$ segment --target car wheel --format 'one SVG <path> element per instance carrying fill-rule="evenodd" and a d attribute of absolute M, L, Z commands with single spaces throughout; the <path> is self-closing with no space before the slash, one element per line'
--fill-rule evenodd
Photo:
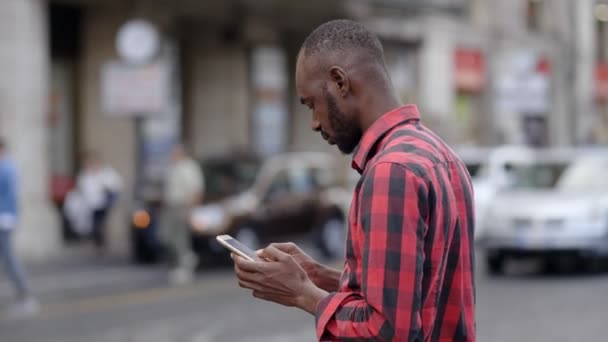
<path fill-rule="evenodd" d="M 606 257 L 598 256 L 582 258 L 579 260 L 580 269 L 589 273 L 601 273 L 605 272 L 608 268 L 608 260 Z"/>
<path fill-rule="evenodd" d="M 235 233 L 234 238 L 240 242 L 254 251 L 258 250 L 261 246 L 260 240 L 258 235 L 256 231 L 252 227 L 248 226 L 244 226 Z"/>
<path fill-rule="evenodd" d="M 152 258 L 149 251 L 144 244 L 140 236 L 138 236 L 136 231 L 133 231 L 132 234 L 131 244 L 132 256 L 133 261 L 138 264 L 144 264 L 150 262 Z"/>
<path fill-rule="evenodd" d="M 486 258 L 486 264 L 487 270 L 490 275 L 499 275 L 503 273 L 504 269 L 504 259 L 505 259 L 504 255 L 498 253 L 494 255 L 488 255 Z"/>
<path fill-rule="evenodd" d="M 344 253 L 345 239 L 345 221 L 341 217 L 333 216 L 326 220 L 322 225 L 319 238 L 319 245 L 322 255 L 328 258 L 336 258 Z"/>

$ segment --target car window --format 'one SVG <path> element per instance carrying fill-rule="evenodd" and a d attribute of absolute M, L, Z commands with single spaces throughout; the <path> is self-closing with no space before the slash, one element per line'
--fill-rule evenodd
<path fill-rule="evenodd" d="M 556 162 L 554 163 L 535 163 L 527 165 L 510 164 L 510 163 L 505 164 L 504 171 L 511 188 L 526 188 L 547 189 L 554 188 L 558 180 L 568 165 L 568 163 Z"/>
<path fill-rule="evenodd" d="M 324 188 L 332 186 L 336 184 L 336 171 L 329 168 L 316 168 L 312 170 L 313 180 L 316 188 Z"/>
<path fill-rule="evenodd" d="M 581 191 L 600 190 L 604 191 L 608 190 L 608 177 L 604 176 L 608 167 L 608 159 L 602 158 L 586 158 L 580 160 L 574 164 L 564 172 L 557 185 L 560 190 L 571 191 Z"/>
<path fill-rule="evenodd" d="M 312 169 L 306 168 L 296 168 L 291 171 L 291 189 L 293 193 L 298 194 L 304 194 L 309 193 L 313 191 L 317 188 Z"/>
<path fill-rule="evenodd" d="M 281 170 L 273 178 L 267 193 L 267 198 L 274 198 L 278 196 L 282 196 L 288 194 L 290 191 L 289 177 L 287 171 L 288 170 Z"/>
<path fill-rule="evenodd" d="M 256 160 L 234 160 L 228 159 L 226 160 L 208 160 L 201 163 L 204 179 L 206 186 L 205 192 L 206 197 L 219 199 L 234 195 L 246 190 L 252 187 L 256 179 L 262 164 Z"/>
<path fill-rule="evenodd" d="M 467 162 L 465 165 L 469 174 L 471 178 L 476 178 L 480 177 L 483 170 L 484 165 L 482 163 Z"/>

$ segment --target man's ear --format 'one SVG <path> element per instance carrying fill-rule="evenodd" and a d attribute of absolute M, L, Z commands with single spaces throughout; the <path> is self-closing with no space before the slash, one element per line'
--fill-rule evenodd
<path fill-rule="evenodd" d="M 332 81 L 333 81 L 337 88 L 338 93 L 343 97 L 347 95 L 350 90 L 350 84 L 347 76 L 345 71 L 341 67 L 335 66 L 330 69 L 330 76 Z"/>

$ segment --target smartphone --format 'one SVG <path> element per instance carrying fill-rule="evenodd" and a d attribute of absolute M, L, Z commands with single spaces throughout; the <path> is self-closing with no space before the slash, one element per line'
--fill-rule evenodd
<path fill-rule="evenodd" d="M 254 251 L 229 235 L 220 235 L 215 238 L 218 242 L 232 252 L 250 261 L 261 261 L 261 260 Z"/>

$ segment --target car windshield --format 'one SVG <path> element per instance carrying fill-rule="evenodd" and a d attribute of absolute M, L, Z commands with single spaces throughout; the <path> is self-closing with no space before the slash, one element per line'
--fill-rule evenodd
<path fill-rule="evenodd" d="M 590 191 L 595 190 L 608 191 L 608 177 L 606 177 L 606 170 L 608 167 L 608 158 L 588 157 L 579 160 L 566 170 L 563 175 L 559 180 L 557 187 L 559 190 L 568 191 Z"/>
<path fill-rule="evenodd" d="M 474 162 L 466 162 L 465 164 L 471 178 L 480 178 L 486 174 L 487 172 L 487 167 L 485 164 L 478 162 L 480 163 Z"/>
<path fill-rule="evenodd" d="M 566 162 L 542 162 L 544 163 L 521 164 L 507 164 L 505 167 L 506 174 L 512 187 L 515 188 L 550 189 L 555 187 L 562 174 L 569 164 Z"/>
<path fill-rule="evenodd" d="M 253 186 L 261 166 L 261 162 L 253 159 L 234 160 L 230 159 L 224 160 L 209 160 L 202 163 L 206 186 L 205 193 L 206 200 L 217 200 L 240 193 L 247 190 Z"/>

